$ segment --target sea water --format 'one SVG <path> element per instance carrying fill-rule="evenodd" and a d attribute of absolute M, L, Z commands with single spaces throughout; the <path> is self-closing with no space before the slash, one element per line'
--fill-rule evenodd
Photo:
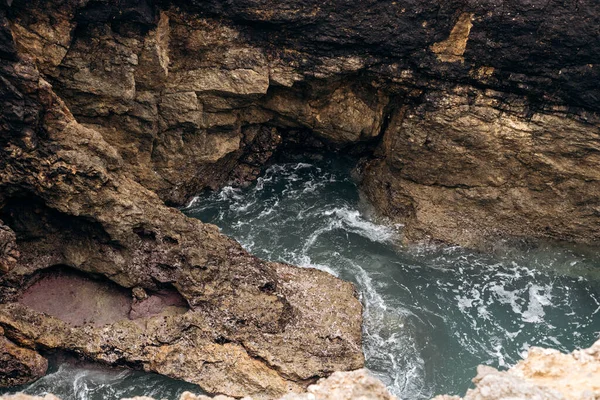
<path fill-rule="evenodd" d="M 294 162 L 271 165 L 252 187 L 244 189 L 227 187 L 218 192 L 197 197 L 184 210 L 185 214 L 218 225 L 223 233 L 236 239 L 250 252 L 265 259 L 321 269 L 356 284 L 364 306 L 364 349 L 367 367 L 388 386 L 391 392 L 403 399 L 427 399 L 436 394 L 464 394 L 476 372 L 477 365 L 484 364 L 503 369 L 515 364 L 531 346 L 551 347 L 566 352 L 581 347 L 588 347 L 600 336 L 600 256 L 568 246 L 544 246 L 486 254 L 457 247 L 439 246 L 399 246 L 402 227 L 376 223 L 368 217 L 368 205 L 360 199 L 358 188 L 351 176 L 351 162 L 339 158 L 316 162 Z"/>
<path fill-rule="evenodd" d="M 368 218 L 370 208 L 360 198 L 358 188 L 351 176 L 352 163 L 339 158 L 315 162 L 290 162 L 271 165 L 255 184 L 245 189 L 226 187 L 220 191 L 197 196 L 183 211 L 188 215 L 219 226 L 223 233 L 236 239 L 250 252 L 265 259 L 320 269 L 355 283 L 364 306 L 364 350 L 368 369 L 385 383 L 392 393 L 403 399 L 427 399 L 436 394 L 464 394 L 480 363 L 503 369 L 516 363 L 531 346 L 551 347 L 565 352 L 590 345 L 600 336 L 600 254 L 570 246 L 537 246 L 518 250 L 514 249 L 487 254 L 449 246 L 399 245 L 403 227 L 378 223 Z M 94 367 L 58 361 L 47 376 L 26 388 L 29 394 L 53 393 L 66 400 L 95 400 L 147 395 L 157 398 L 177 399 L 183 390 L 200 391 L 197 386 L 152 374 Z"/>

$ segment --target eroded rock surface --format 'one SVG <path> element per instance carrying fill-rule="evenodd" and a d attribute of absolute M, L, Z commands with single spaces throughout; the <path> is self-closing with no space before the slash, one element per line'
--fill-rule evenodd
<path fill-rule="evenodd" d="M 68 108 L 81 128 L 90 129 L 111 146 L 111 168 L 155 193 L 168 204 L 182 204 L 204 188 L 217 188 L 227 183 L 242 184 L 257 177 L 261 167 L 288 142 L 302 138 L 296 149 L 325 149 L 371 156 L 362 174 L 363 190 L 383 215 L 405 225 L 405 237 L 410 241 L 430 239 L 479 247 L 503 237 L 544 238 L 593 243 L 598 241 L 598 95 L 600 41 L 596 33 L 600 5 L 592 1 L 574 3 L 541 0 L 505 3 L 455 0 L 439 3 L 410 0 L 391 2 L 372 0 L 350 5 L 338 0 L 325 5 L 315 0 L 271 1 L 237 0 L 225 6 L 218 1 L 120 3 L 112 0 L 34 2 L 12 1 L 5 11 L 3 54 L 28 58 Z"/>
<path fill-rule="evenodd" d="M 220 234 L 217 228 L 186 217 L 176 209 L 166 207 L 143 177 L 156 175 L 149 169 L 142 171 L 144 157 L 149 157 L 141 143 L 155 144 L 151 129 L 129 114 L 135 108 L 143 118 L 161 107 L 134 82 L 137 77 L 154 76 L 148 87 L 159 83 L 166 56 L 162 54 L 165 20 L 136 7 L 127 12 L 103 3 L 85 7 L 85 3 L 56 3 L 48 10 L 39 4 L 21 3 L 1 7 L 2 59 L 0 162 L 0 213 L 2 221 L 2 276 L 0 280 L 0 325 L 14 344 L 36 350 L 68 350 L 92 360 L 148 370 L 197 383 L 210 393 L 271 398 L 295 391 L 334 371 L 360 368 L 364 363 L 361 347 L 361 307 L 353 286 L 323 272 L 262 261 L 246 253 L 239 244 Z M 136 319 L 88 315 L 73 321 L 59 313 L 54 317 L 31 306 L 44 300 L 35 291 L 50 289 L 36 286 L 35 277 L 45 269 L 61 265 L 108 279 L 131 292 L 139 306 L 134 309 Z M 48 46 L 44 37 L 32 33 L 23 44 L 15 24 L 32 31 L 54 29 L 54 18 L 76 18 L 60 27 L 72 27 L 69 49 L 56 66 L 57 57 L 38 47 Z M 146 302 L 144 294 L 160 292 L 165 286 L 175 289 L 185 301 L 190 311 L 174 313 Z M 170 98 L 170 109 L 189 115 L 160 121 L 184 126 L 178 135 L 189 127 L 198 108 L 178 109 L 177 99 Z M 103 19 L 103 9 L 127 17 L 119 28 Z M 153 64 L 143 75 L 135 67 L 142 62 Z M 153 26 L 147 39 L 136 28 Z M 213 141 L 227 153 L 227 141 Z M 138 57 L 137 50 L 159 52 Z M 206 80 L 208 93 L 216 89 Z M 89 32 L 78 38 L 75 32 Z M 58 89 L 67 101 L 55 94 Z M 207 177 L 194 170 L 194 176 Z M 255 96 L 248 90 L 241 95 Z"/>
<path fill-rule="evenodd" d="M 462 86 L 449 91 L 431 92 L 424 103 L 414 108 L 400 108 L 392 116 L 379 150 L 381 157 L 366 164 L 362 186 L 375 205 L 387 215 L 406 225 L 405 232 L 408 239 L 418 240 L 424 237 L 475 247 L 483 247 L 491 238 L 514 237 L 543 237 L 568 241 L 586 241 L 600 236 L 600 225 L 595 217 L 600 197 L 600 129 L 597 116 L 572 116 L 566 108 L 532 112 L 514 96 Z"/>

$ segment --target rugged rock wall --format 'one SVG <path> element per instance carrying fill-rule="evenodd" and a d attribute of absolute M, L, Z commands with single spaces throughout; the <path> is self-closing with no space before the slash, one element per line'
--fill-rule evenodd
<path fill-rule="evenodd" d="M 18 346 L 3 336 L 4 332 L 0 327 L 0 387 L 8 387 L 21 385 L 30 382 L 32 377 L 37 378 L 43 376 L 46 372 L 48 365 L 48 361 L 34 351 L 29 349 Z"/>
<path fill-rule="evenodd" d="M 24 2 L 15 0 L 6 9 L 5 34 L 14 36 L 17 52 L 30 58 L 81 125 L 98 133 L 115 150 L 119 168 L 128 177 L 155 192 L 168 204 L 181 204 L 203 188 L 250 181 L 282 144 L 294 143 L 306 148 L 324 148 L 371 155 L 363 170 L 363 188 L 380 212 L 405 226 L 407 240 L 435 239 L 477 247 L 500 237 L 546 238 L 595 243 L 600 235 L 598 219 L 599 175 L 598 90 L 600 42 L 596 33 L 600 7 L 594 0 L 567 2 L 560 0 L 507 1 L 459 0 L 432 3 L 416 0 L 389 2 L 371 0 L 353 4 L 337 1 L 324 4 L 317 0 L 261 1 L 256 0 L 171 2 L 133 1 L 80 1 Z"/>

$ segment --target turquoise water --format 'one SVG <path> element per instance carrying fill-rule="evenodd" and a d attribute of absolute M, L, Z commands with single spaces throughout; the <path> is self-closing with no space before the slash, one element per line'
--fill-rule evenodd
<path fill-rule="evenodd" d="M 271 166 L 256 184 L 246 189 L 225 188 L 219 192 L 198 197 L 184 210 L 186 214 L 217 225 L 226 234 L 236 239 L 249 251 L 263 258 L 322 269 L 356 284 L 365 305 L 364 348 L 368 368 L 386 383 L 393 393 L 404 399 L 424 399 L 440 393 L 464 394 L 479 363 L 504 368 L 516 363 L 530 346 L 545 346 L 567 351 L 591 345 L 600 334 L 600 259 L 596 253 L 587 254 L 572 247 L 547 247 L 482 254 L 456 247 L 397 246 L 401 227 L 391 227 L 375 223 L 367 218 L 368 206 L 361 202 L 357 188 L 350 175 L 350 164 L 340 158 L 316 163 L 284 163 Z"/>
<path fill-rule="evenodd" d="M 183 211 L 189 215 L 218 225 L 224 233 L 236 239 L 249 251 L 263 258 L 318 268 L 355 283 L 365 306 L 364 325 L 364 349 L 368 368 L 402 399 L 426 399 L 440 393 L 463 394 L 468 387 L 479 363 L 504 368 L 517 362 L 530 346 L 545 346 L 567 351 L 591 345 L 600 334 L 600 255 L 570 246 L 539 246 L 525 250 L 511 250 L 488 255 L 455 247 L 397 246 L 402 227 L 389 227 L 367 219 L 369 208 L 361 199 L 350 174 L 351 164 L 339 158 L 315 163 L 284 163 L 271 166 L 255 184 L 245 189 L 225 188 L 218 192 L 199 196 Z M 29 394 L 53 393 L 67 400 L 95 400 L 147 395 L 157 398 L 177 399 L 184 390 L 200 393 L 197 386 L 147 373 L 103 368 L 58 360 L 46 377 L 25 388 Z"/>

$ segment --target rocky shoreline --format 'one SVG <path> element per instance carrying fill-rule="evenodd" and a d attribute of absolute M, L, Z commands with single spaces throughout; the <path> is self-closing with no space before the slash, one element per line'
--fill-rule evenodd
<path fill-rule="evenodd" d="M 207 392 L 239 397 L 275 398 L 289 392 L 300 392 L 321 377 L 362 367 L 361 332 L 362 307 L 352 285 L 320 271 L 258 260 L 212 226 L 186 217 L 174 207 L 204 189 L 251 182 L 271 159 L 285 152 L 342 152 L 357 157 L 362 190 L 382 215 L 403 226 L 406 241 L 431 240 L 484 249 L 499 239 L 546 239 L 595 244 L 600 237 L 600 135 L 598 91 L 600 43 L 596 34 L 600 5 L 590 1 L 574 4 L 557 1 L 499 2 L 451 0 L 439 4 L 415 0 L 388 2 L 371 0 L 355 4 L 302 0 L 281 2 L 252 0 L 222 1 L 4 0 L 0 3 L 0 101 L 0 339 L 5 345 L 0 368 L 9 371 L 0 383 L 6 387 L 44 374 L 44 359 L 37 353 L 62 349 L 101 362 L 152 371 L 200 384 Z M 91 280 L 108 280 L 126 295 L 123 314 L 109 322 L 73 321 L 34 306 L 49 299 L 33 292 L 48 269 L 73 270 Z M 107 298 L 91 285 L 90 301 L 100 304 Z M 178 301 L 159 308 L 165 290 Z"/>

